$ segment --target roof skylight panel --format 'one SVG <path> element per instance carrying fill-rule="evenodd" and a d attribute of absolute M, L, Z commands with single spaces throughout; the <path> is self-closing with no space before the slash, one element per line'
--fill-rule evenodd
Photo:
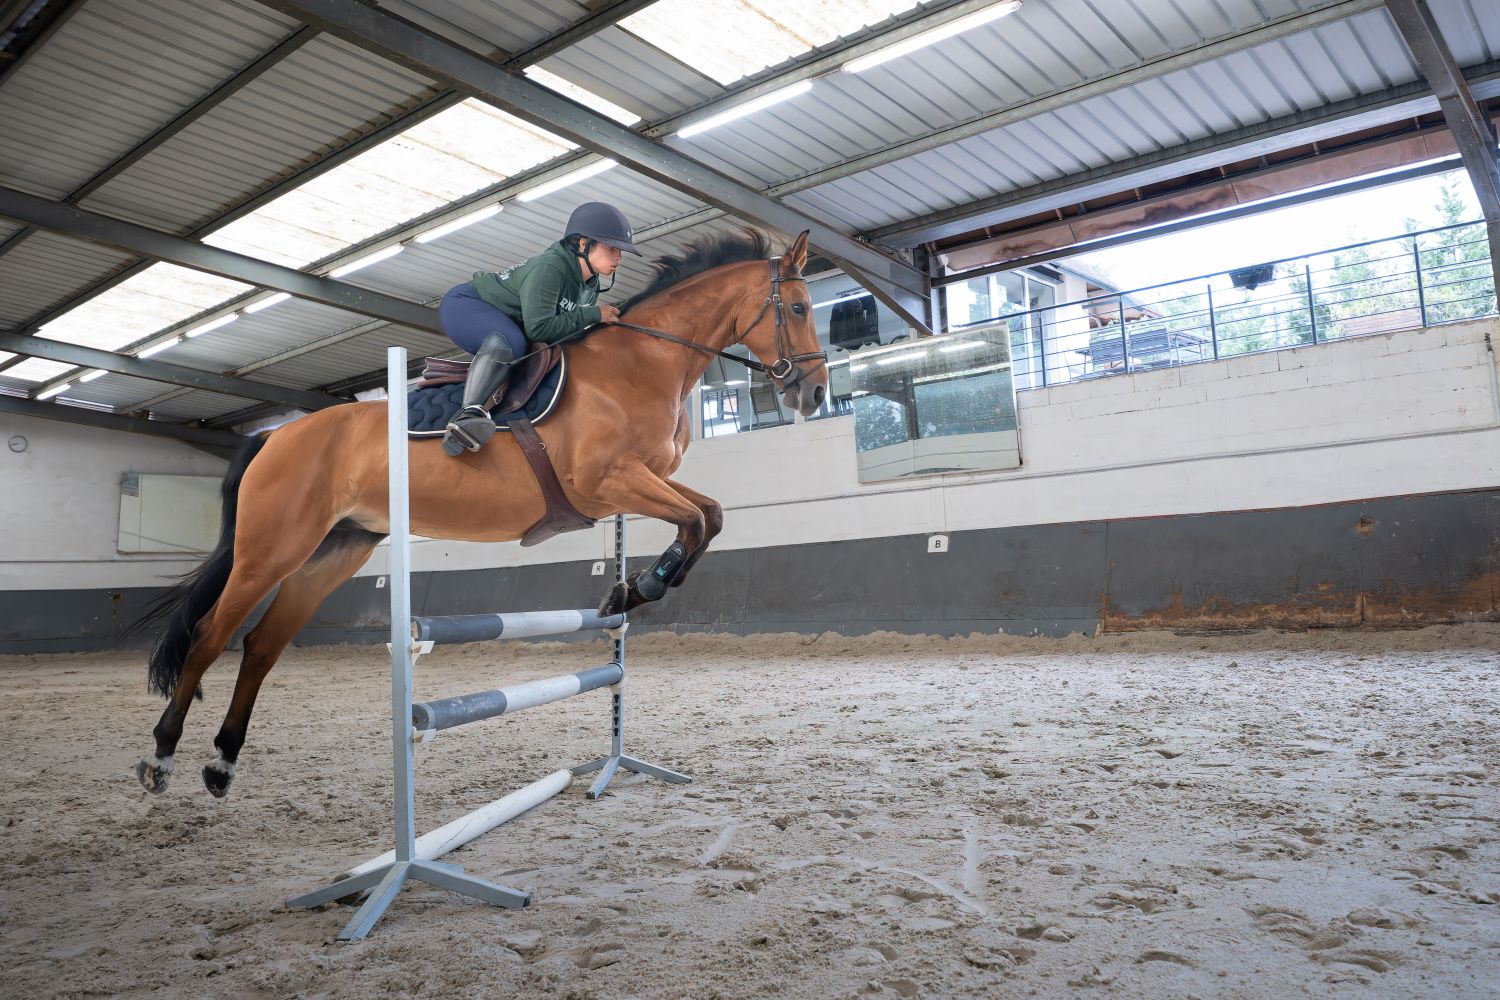
<path fill-rule="evenodd" d="M 42 327 L 37 334 L 43 338 L 111 351 L 140 339 L 250 290 L 253 286 L 167 263 L 157 263 L 93 298 Z M 72 368 L 68 364 L 31 358 L 4 373 L 21 380 L 44 381 Z"/>
<path fill-rule="evenodd" d="M 620 21 L 620 26 L 724 86 L 917 6 L 913 0 L 659 0 L 654 4 Z"/>
<path fill-rule="evenodd" d="M 468 99 L 316 178 L 209 236 L 204 242 L 297 267 L 307 265 L 496 183 L 574 148 L 571 144 L 499 110 Z"/>

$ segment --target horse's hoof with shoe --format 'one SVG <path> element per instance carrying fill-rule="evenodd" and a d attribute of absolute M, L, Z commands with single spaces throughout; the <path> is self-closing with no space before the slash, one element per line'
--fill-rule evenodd
<path fill-rule="evenodd" d="M 225 797 L 235 773 L 235 765 L 221 758 L 203 768 L 203 778 L 206 789 L 216 798 Z"/>
<path fill-rule="evenodd" d="M 617 582 L 612 586 L 603 599 L 598 612 L 600 616 L 608 616 L 623 613 L 629 609 L 629 585 L 624 582 Z"/>
<path fill-rule="evenodd" d="M 161 760 L 153 756 L 142 760 L 136 765 L 136 775 L 142 786 L 150 793 L 159 794 L 165 791 L 169 783 L 174 763 L 171 757 Z"/>

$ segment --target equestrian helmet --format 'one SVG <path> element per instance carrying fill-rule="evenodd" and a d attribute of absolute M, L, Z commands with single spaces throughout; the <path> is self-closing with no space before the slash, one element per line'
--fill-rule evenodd
<path fill-rule="evenodd" d="M 566 236 L 579 235 L 603 244 L 641 256 L 640 252 L 634 244 L 630 222 L 623 212 L 611 205 L 601 202 L 589 202 L 578 206 L 567 221 Z"/>

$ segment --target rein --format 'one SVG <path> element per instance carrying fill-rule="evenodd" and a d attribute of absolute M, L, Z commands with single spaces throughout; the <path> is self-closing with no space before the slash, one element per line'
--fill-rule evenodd
<path fill-rule="evenodd" d="M 784 389 L 797 384 L 810 373 L 798 368 L 796 363 L 816 359 L 826 365 L 827 353 L 823 351 L 789 354 L 786 330 L 785 305 L 781 298 L 780 283 L 788 281 L 805 282 L 806 278 L 782 276 L 777 270 L 781 257 L 769 258 L 771 290 L 753 321 L 732 342 L 739 345 L 774 306 L 775 341 L 778 358 L 773 364 L 767 365 L 755 359 L 746 358 L 690 341 L 656 329 L 621 321 L 610 324 L 683 346 L 705 354 L 730 360 L 781 382 Z M 795 373 L 795 379 L 786 380 Z"/>

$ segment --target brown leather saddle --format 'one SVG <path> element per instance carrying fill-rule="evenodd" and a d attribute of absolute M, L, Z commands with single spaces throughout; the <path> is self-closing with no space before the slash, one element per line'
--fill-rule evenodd
<path fill-rule="evenodd" d="M 511 432 L 526 458 L 541 489 L 546 506 L 545 516 L 529 528 L 521 541 L 522 546 L 533 546 L 564 532 L 594 527 L 596 522 L 580 513 L 567 497 L 543 442 L 523 409 L 555 367 L 566 365 L 562 346 L 533 343 L 527 355 L 517 363 L 507 384 L 486 402 L 491 413 L 506 415 L 496 419 L 497 427 Z M 469 361 L 427 358 L 418 389 L 465 382 Z M 544 417 L 550 406 L 536 418 Z"/>

